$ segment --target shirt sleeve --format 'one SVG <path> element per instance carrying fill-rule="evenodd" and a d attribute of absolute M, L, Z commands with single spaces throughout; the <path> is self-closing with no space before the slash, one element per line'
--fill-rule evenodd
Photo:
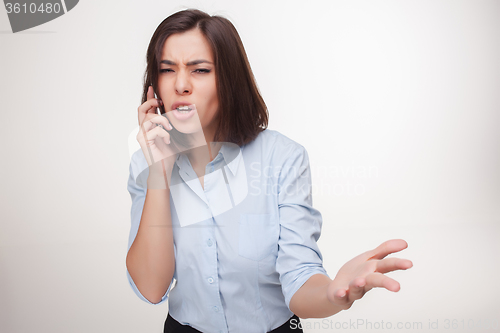
<path fill-rule="evenodd" d="M 147 172 L 148 170 L 146 161 L 144 160 L 146 164 L 146 169 L 139 159 L 137 158 L 141 156 L 137 153 L 132 156 L 129 168 L 129 175 L 127 187 L 131 197 L 132 202 L 131 213 L 131 227 L 129 237 L 127 253 L 134 241 L 138 231 L 144 205 L 147 188 Z M 129 283 L 136 295 L 141 299 L 150 304 L 157 305 L 166 301 L 174 279 L 173 278 L 166 292 L 159 303 L 153 303 L 144 297 L 138 289 L 129 272 L 127 267 L 126 272 Z M 139 178 L 138 171 L 142 171 Z M 137 152 L 142 154 L 142 150 Z M 174 244 L 174 254 L 176 249 Z"/>
<path fill-rule="evenodd" d="M 304 147 L 297 145 L 284 164 L 278 180 L 278 193 L 280 228 L 279 247 L 277 262 L 277 270 L 279 274 L 286 305 L 290 308 L 290 300 L 295 293 L 313 274 L 323 274 L 328 276 L 322 264 L 322 256 L 317 243 L 321 233 L 322 219 L 320 212 L 312 207 L 311 178 L 308 155 Z"/>

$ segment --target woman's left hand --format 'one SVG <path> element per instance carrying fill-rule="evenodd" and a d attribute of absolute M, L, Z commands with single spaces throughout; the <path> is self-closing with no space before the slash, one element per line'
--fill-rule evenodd
<path fill-rule="evenodd" d="M 329 285 L 327 291 L 327 297 L 330 302 L 344 309 L 350 308 L 354 301 L 360 299 L 368 291 L 375 287 L 380 287 L 395 292 L 399 291 L 400 287 L 399 282 L 383 274 L 396 270 L 405 270 L 411 268 L 413 265 L 411 261 L 406 259 L 392 258 L 384 258 L 389 254 L 401 251 L 408 246 L 405 240 L 399 239 L 395 239 L 384 242 L 376 248 L 366 252 L 352 259 L 342 266 L 335 277 Z"/>

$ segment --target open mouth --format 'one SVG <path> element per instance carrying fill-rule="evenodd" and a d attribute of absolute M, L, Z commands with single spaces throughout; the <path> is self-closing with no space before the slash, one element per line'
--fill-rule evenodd
<path fill-rule="evenodd" d="M 190 118 L 195 114 L 196 110 L 196 108 L 194 104 L 190 105 L 182 105 L 171 111 L 174 116 L 179 120 L 186 120 Z"/>
<path fill-rule="evenodd" d="M 181 113 L 182 114 L 186 114 L 188 113 L 193 109 L 188 106 L 180 106 L 175 109 Z"/>

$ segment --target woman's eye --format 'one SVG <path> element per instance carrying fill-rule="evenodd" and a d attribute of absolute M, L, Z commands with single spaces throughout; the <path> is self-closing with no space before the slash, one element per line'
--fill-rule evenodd
<path fill-rule="evenodd" d="M 209 69 L 197 69 L 195 70 L 194 71 L 194 72 L 201 73 L 209 73 L 212 71 Z M 173 70 L 171 69 L 160 69 L 160 73 L 173 72 Z"/>
<path fill-rule="evenodd" d="M 195 72 L 202 73 L 208 73 L 212 70 L 206 69 L 196 69 Z"/>

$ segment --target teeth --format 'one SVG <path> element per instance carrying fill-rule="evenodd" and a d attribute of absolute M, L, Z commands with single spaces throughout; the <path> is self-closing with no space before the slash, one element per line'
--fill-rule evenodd
<path fill-rule="evenodd" d="M 190 106 L 181 106 L 177 107 L 177 110 L 182 113 L 188 113 L 190 110 L 191 112 L 191 108 L 188 107 Z"/>

